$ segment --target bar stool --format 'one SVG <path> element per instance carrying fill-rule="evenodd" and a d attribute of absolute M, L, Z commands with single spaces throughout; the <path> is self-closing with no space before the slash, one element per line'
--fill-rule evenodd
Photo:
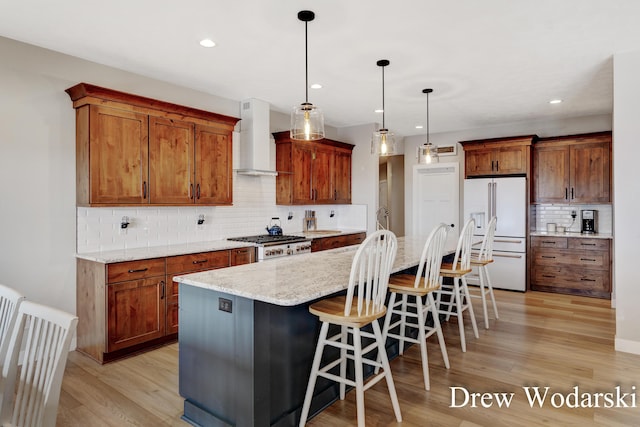
<path fill-rule="evenodd" d="M 429 372 L 426 339 L 436 332 L 446 368 L 450 369 L 450 365 L 433 293 L 440 288 L 439 274 L 442 261 L 443 250 L 447 236 L 447 225 L 442 223 L 431 231 L 424 246 L 416 275 L 402 274 L 391 276 L 389 282 L 390 299 L 383 329 L 383 338 L 391 337 L 399 340 L 399 355 L 403 354 L 405 340 L 420 345 L 424 383 L 426 391 L 430 389 Z M 433 326 L 428 326 L 426 322 L 428 313 L 432 313 Z M 417 329 L 418 333 L 417 339 L 406 334 L 411 331 Z M 394 323 L 390 323 L 394 315 L 401 316 Z M 389 332 L 399 326 L 399 333 Z M 413 302 L 409 302 L 409 297 L 413 297 Z"/>
<path fill-rule="evenodd" d="M 386 313 L 385 301 L 390 273 L 395 259 L 397 248 L 397 237 L 389 230 L 380 230 L 368 236 L 358 249 L 353 259 L 348 288 L 346 295 L 324 299 L 313 304 L 308 308 L 311 313 L 318 316 L 322 323 L 301 415 L 299 426 L 305 426 L 316 382 L 318 376 L 340 383 L 340 399 L 344 400 L 346 385 L 355 387 L 358 426 L 365 426 L 364 391 L 368 389 L 382 379 L 386 381 L 395 415 L 398 422 L 402 421 L 398 400 L 378 319 L 384 317 Z M 320 365 L 325 345 L 340 348 L 340 357 L 322 367 Z M 382 372 L 376 373 L 364 384 L 363 363 L 375 367 L 382 368 Z M 347 378 L 347 358 L 354 361 L 355 379 Z M 341 332 L 327 339 L 329 324 L 341 325 Z M 373 339 L 373 343 L 368 344 L 362 349 L 362 338 Z M 371 324 L 373 333 L 360 329 Z M 329 372 L 339 366 L 339 375 Z M 371 359 L 363 357 L 372 352 Z M 352 334 L 352 343 L 348 339 L 348 334 Z M 376 359 L 379 355 L 380 361 Z"/>
<path fill-rule="evenodd" d="M 468 310 L 470 317 L 475 338 L 479 338 L 477 327 L 466 279 L 466 277 L 472 270 L 470 264 L 471 245 L 473 230 L 475 226 L 474 220 L 471 217 L 465 224 L 459 237 L 453 261 L 451 264 L 443 263 L 440 270 L 441 279 L 447 277 L 453 279 L 453 285 L 446 285 L 441 282 L 441 288 L 438 292 L 436 301 L 438 305 L 438 310 L 440 314 L 445 314 L 448 321 L 452 314 L 457 316 L 462 351 L 466 353 L 466 344 L 463 319 L 464 311 Z M 442 299 L 443 294 L 450 297 L 446 300 Z"/>
<path fill-rule="evenodd" d="M 467 278 L 467 284 L 479 285 L 479 294 L 470 291 L 471 297 L 481 298 L 483 310 L 485 329 L 489 329 L 489 325 L 486 295 L 490 296 L 495 318 L 499 319 L 498 312 L 489 272 L 487 266 L 493 262 L 493 244 L 497 219 L 494 215 L 487 227 L 481 246 L 479 253 L 472 253 L 471 260 L 471 267 L 477 269 L 477 274 L 473 273 Z"/>

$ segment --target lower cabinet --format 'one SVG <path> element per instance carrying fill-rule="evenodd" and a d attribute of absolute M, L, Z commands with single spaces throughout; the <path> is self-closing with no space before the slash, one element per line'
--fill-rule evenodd
<path fill-rule="evenodd" d="M 366 232 L 361 233 L 347 234 L 329 237 L 318 238 L 314 238 L 311 243 L 311 250 L 314 252 L 354 245 L 362 243 L 366 237 Z"/>
<path fill-rule="evenodd" d="M 532 250 L 531 290 L 535 290 L 589 296 L 610 299 L 611 295 L 611 241 L 607 239 L 533 236 L 531 240 Z"/>
<path fill-rule="evenodd" d="M 106 264 L 83 259 L 77 259 L 77 312 L 79 319 L 77 330 L 77 350 L 102 363 L 110 361 L 176 339 L 178 334 L 178 283 L 173 280 L 178 275 L 238 265 L 253 262 L 254 247 L 242 248 Z"/>

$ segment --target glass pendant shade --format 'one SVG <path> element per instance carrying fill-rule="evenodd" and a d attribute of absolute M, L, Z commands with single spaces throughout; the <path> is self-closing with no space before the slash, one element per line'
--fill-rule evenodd
<path fill-rule="evenodd" d="M 426 164 L 437 163 L 438 161 L 437 147 L 430 143 L 426 143 L 417 147 L 418 155 L 417 153 L 418 163 L 421 164 Z"/>
<path fill-rule="evenodd" d="M 391 155 L 395 153 L 395 137 L 393 133 L 388 131 L 388 129 L 381 129 L 373 133 L 371 142 L 371 146 L 372 154 L 382 156 L 386 156 Z"/>
<path fill-rule="evenodd" d="M 308 97 L 308 39 L 307 28 L 308 22 L 312 21 L 315 17 L 314 11 L 304 10 L 298 13 L 298 20 L 305 22 L 305 102 L 300 105 L 293 108 L 291 116 L 290 138 L 294 140 L 302 140 L 311 141 L 323 139 L 325 135 L 324 128 L 324 119 L 322 111 L 309 102 Z"/>
<path fill-rule="evenodd" d="M 324 128 L 324 118 L 321 110 L 310 103 L 305 102 L 298 106 L 294 107 L 291 116 L 291 122 L 290 135 L 291 139 L 300 140 L 305 140 L 310 141 L 323 139 L 325 137 Z"/>

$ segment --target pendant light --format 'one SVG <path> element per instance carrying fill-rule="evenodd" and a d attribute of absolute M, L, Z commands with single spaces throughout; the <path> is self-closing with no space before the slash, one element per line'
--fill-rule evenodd
<path fill-rule="evenodd" d="M 384 68 L 390 64 L 390 61 L 384 59 L 377 61 L 377 65 L 382 68 L 382 128 L 373 133 L 371 142 L 372 144 L 371 148 L 372 154 L 376 154 L 382 156 L 386 156 L 395 154 L 395 141 L 394 134 L 388 131 L 388 130 L 385 126 L 385 99 L 384 92 L 385 88 L 384 79 Z"/>
<path fill-rule="evenodd" d="M 321 110 L 308 101 L 308 57 L 307 46 L 308 42 L 307 31 L 307 23 L 315 19 L 315 12 L 304 10 L 298 13 L 298 20 L 305 22 L 305 102 L 300 105 L 293 108 L 291 120 L 290 138 L 296 140 L 305 140 L 310 141 L 323 139 L 325 134 L 324 129 L 324 119 Z"/>
<path fill-rule="evenodd" d="M 418 147 L 418 153 L 417 155 L 419 164 L 427 164 L 436 163 L 438 160 L 437 147 L 430 143 L 429 138 L 429 94 L 433 92 L 433 89 L 427 88 L 428 89 L 423 89 L 422 93 L 427 93 L 427 119 L 426 123 L 427 135 L 426 143 L 423 144 Z"/>

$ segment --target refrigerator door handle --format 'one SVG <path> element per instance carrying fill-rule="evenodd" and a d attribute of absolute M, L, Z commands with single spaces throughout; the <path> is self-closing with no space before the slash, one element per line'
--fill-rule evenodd
<path fill-rule="evenodd" d="M 497 200 L 496 202 L 497 194 L 497 183 L 493 182 L 495 183 L 492 183 L 492 212 L 491 217 L 489 220 L 495 216 L 497 216 L 497 211 L 496 213 L 497 207 Z M 497 221 L 496 223 L 496 231 L 497 229 Z"/>

